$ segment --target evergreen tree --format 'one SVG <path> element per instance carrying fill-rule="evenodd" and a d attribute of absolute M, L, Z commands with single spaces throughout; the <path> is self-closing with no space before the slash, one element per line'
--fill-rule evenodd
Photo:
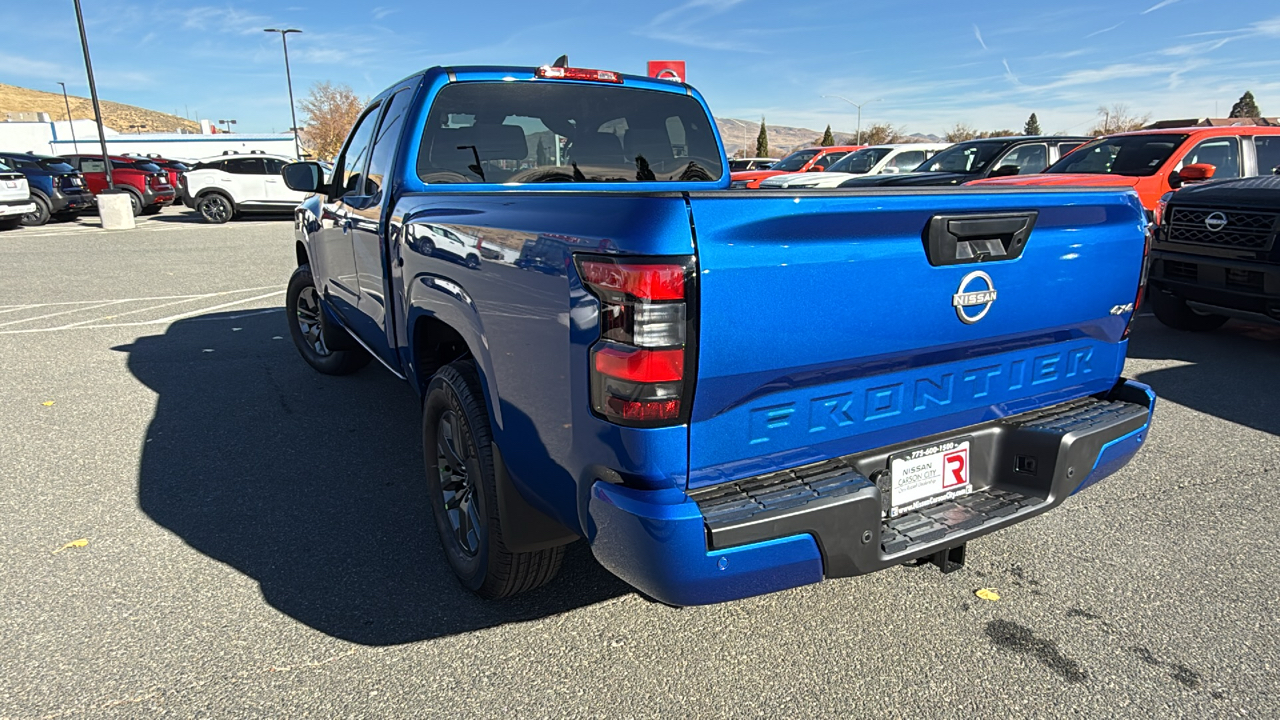
<path fill-rule="evenodd" d="M 1038 136 L 1043 134 L 1036 114 L 1032 113 L 1028 119 L 1024 127 L 1024 135 L 1033 136 Z"/>
<path fill-rule="evenodd" d="M 819 144 L 824 147 L 830 147 L 836 144 L 830 124 L 828 125 Z"/>
<path fill-rule="evenodd" d="M 769 148 L 767 130 L 764 117 L 762 116 L 759 133 L 756 142 L 756 157 L 769 157 Z"/>
<path fill-rule="evenodd" d="M 1229 115 L 1230 118 L 1257 118 L 1262 116 L 1251 91 L 1246 91 L 1233 106 Z"/>

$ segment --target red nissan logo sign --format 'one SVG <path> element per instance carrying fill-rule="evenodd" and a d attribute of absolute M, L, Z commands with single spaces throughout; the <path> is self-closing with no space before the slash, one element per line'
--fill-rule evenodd
<path fill-rule="evenodd" d="M 655 78 L 669 80 L 675 82 L 686 82 L 685 61 L 648 61 L 648 76 Z"/>

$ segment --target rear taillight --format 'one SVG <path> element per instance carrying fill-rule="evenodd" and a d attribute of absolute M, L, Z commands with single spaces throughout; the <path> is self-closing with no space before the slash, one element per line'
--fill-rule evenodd
<path fill-rule="evenodd" d="M 600 339 L 590 349 L 590 382 L 592 410 L 608 421 L 627 426 L 652 427 L 678 424 L 686 418 L 691 385 L 693 340 L 689 331 L 689 305 L 695 278 L 692 258 L 666 259 L 620 259 L 590 255 L 576 255 L 575 260 L 585 288 L 600 301 L 599 316 Z"/>
<path fill-rule="evenodd" d="M 1139 286 L 1130 316 L 1122 337 L 1128 339 L 1134 321 L 1138 314 L 1142 300 L 1146 292 L 1149 272 L 1149 255 L 1153 239 L 1153 234 L 1158 228 L 1153 224 L 1148 224 L 1145 231 L 1144 248 Z"/>

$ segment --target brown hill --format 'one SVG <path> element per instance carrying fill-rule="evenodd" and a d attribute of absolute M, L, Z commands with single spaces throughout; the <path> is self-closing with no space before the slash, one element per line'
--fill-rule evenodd
<path fill-rule="evenodd" d="M 817 145 L 822 137 L 824 131 L 769 124 L 768 131 L 770 154 L 775 157 L 782 157 L 792 150 L 809 145 Z M 738 149 L 747 148 L 753 156 L 759 129 L 759 122 L 734 119 L 715 118 L 727 152 L 731 158 Z M 834 133 L 837 144 L 852 143 L 852 134 Z"/>
<path fill-rule="evenodd" d="M 177 116 L 114 102 L 101 100 L 104 125 L 121 133 L 137 131 L 148 132 L 179 132 L 183 130 L 198 132 L 198 123 Z M 45 92 L 0 83 L 0 119 L 6 112 L 46 112 L 53 121 L 65 121 L 68 117 L 61 93 Z M 69 102 L 73 119 L 94 119 L 91 99 L 69 95 Z"/>

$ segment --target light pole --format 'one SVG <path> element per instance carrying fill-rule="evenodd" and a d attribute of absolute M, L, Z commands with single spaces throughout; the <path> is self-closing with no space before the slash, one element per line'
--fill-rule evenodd
<path fill-rule="evenodd" d="M 292 33 L 301 33 L 302 31 L 298 29 L 289 28 L 287 29 L 264 29 L 265 32 L 272 32 L 280 34 L 284 51 L 284 56 L 292 122 L 291 127 L 294 136 L 295 144 L 295 154 L 301 161 L 301 151 L 292 90 L 290 66 L 289 65 L 287 46 L 287 34 Z"/>
<path fill-rule="evenodd" d="M 74 125 L 69 106 L 69 101 L 65 85 L 62 81 L 57 83 L 61 86 L 64 97 L 64 103 L 66 107 L 67 117 L 69 126 L 73 141 L 74 152 L 78 155 L 78 143 L 77 143 L 74 131 Z"/>
<path fill-rule="evenodd" d="M 230 120 L 223 119 L 216 122 L 223 125 L 226 133 L 229 134 L 231 133 L 230 129 L 230 125 L 238 124 L 235 119 L 228 119 Z"/>
<path fill-rule="evenodd" d="M 77 19 L 91 95 L 103 159 L 106 181 L 108 190 L 114 189 L 111 161 L 107 149 L 104 126 L 94 77 L 83 19 L 80 0 L 74 0 Z"/>
<path fill-rule="evenodd" d="M 823 95 L 824 98 L 833 98 L 840 99 L 854 106 L 857 110 L 857 140 L 856 144 L 861 145 L 861 111 L 863 106 L 870 103 L 883 101 L 881 99 L 871 100 L 867 100 L 860 104 L 852 101 L 840 95 Z"/>

